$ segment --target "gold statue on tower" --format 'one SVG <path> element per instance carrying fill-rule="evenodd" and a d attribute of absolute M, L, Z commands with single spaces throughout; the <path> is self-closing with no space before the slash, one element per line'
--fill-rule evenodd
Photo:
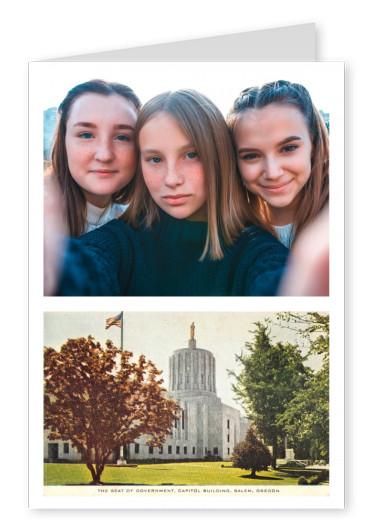
<path fill-rule="evenodd" d="M 193 340 L 194 338 L 195 329 L 195 325 L 193 321 L 190 327 L 190 339 Z"/>

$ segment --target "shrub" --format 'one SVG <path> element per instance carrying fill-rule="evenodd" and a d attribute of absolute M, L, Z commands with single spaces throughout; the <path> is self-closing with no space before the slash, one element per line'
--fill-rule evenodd
<path fill-rule="evenodd" d="M 307 485 L 308 483 L 307 479 L 303 476 L 300 476 L 298 480 L 298 485 Z"/>
<path fill-rule="evenodd" d="M 329 471 L 325 469 L 324 468 L 317 476 L 313 476 L 309 482 L 312 485 L 317 485 L 323 482 L 328 481 L 329 477 Z"/>
<path fill-rule="evenodd" d="M 262 470 L 266 471 L 272 462 L 272 457 L 269 451 L 266 447 L 256 436 L 252 428 L 248 429 L 245 440 L 235 446 L 232 455 L 233 466 L 237 468 L 243 468 L 241 469 L 251 470 L 251 477 L 256 477 L 256 472 Z"/>

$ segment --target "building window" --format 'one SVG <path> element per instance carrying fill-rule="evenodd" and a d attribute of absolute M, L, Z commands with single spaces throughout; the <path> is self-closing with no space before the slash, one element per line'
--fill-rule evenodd
<path fill-rule="evenodd" d="M 180 446 L 176 446 L 176 454 L 180 454 Z"/>
<path fill-rule="evenodd" d="M 229 456 L 230 452 L 230 448 L 227 448 L 227 453 Z"/>
<path fill-rule="evenodd" d="M 181 384 L 183 381 L 183 377 L 182 373 L 179 373 L 179 383 Z"/>
<path fill-rule="evenodd" d="M 135 454 L 138 454 L 139 452 L 139 443 L 135 443 Z"/>
<path fill-rule="evenodd" d="M 183 450 L 185 455 L 187 455 L 187 446 L 184 446 L 184 450 Z"/>
<path fill-rule="evenodd" d="M 228 434 L 227 437 L 227 442 L 230 442 L 230 434 Z"/>
<path fill-rule="evenodd" d="M 168 454 L 172 454 L 172 447 L 170 444 L 168 447 Z"/>
<path fill-rule="evenodd" d="M 218 447 L 214 447 L 213 449 L 213 453 L 214 455 L 218 455 Z"/>
<path fill-rule="evenodd" d="M 174 427 L 177 428 L 178 424 L 177 425 L 178 421 L 176 418 L 174 422 Z"/>
<path fill-rule="evenodd" d="M 205 455 L 209 454 L 208 453 L 206 446 L 205 449 Z"/>
<path fill-rule="evenodd" d="M 186 383 L 190 383 L 189 373 L 187 373 L 186 376 Z"/>
<path fill-rule="evenodd" d="M 149 446 L 149 454 L 153 454 L 153 452 L 154 448 L 151 446 Z"/>
<path fill-rule="evenodd" d="M 182 429 L 184 430 L 185 425 L 184 420 L 185 422 L 184 410 L 182 410 L 182 418 L 181 416 L 182 424 Z"/>
<path fill-rule="evenodd" d="M 195 455 L 195 447 L 193 447 L 192 450 L 192 454 Z"/>
<path fill-rule="evenodd" d="M 69 443 L 67 442 L 68 443 L 64 443 L 63 450 L 64 454 L 69 454 Z"/>
<path fill-rule="evenodd" d="M 204 381 L 204 374 L 201 374 L 201 382 L 203 385 Z"/>
<path fill-rule="evenodd" d="M 163 447 L 162 445 L 159 449 L 159 454 L 163 454 Z"/>
<path fill-rule="evenodd" d="M 230 429 L 230 421 L 228 418 L 227 423 L 227 428 Z"/>

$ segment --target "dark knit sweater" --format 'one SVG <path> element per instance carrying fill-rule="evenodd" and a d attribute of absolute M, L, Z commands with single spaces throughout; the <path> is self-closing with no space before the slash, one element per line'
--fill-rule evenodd
<path fill-rule="evenodd" d="M 177 220 L 162 212 L 160 222 L 151 228 L 141 228 L 134 230 L 121 220 L 114 220 L 78 239 L 69 239 L 68 247 L 58 295 L 91 295 L 114 296 L 120 295 L 139 296 L 206 296 L 241 295 L 264 296 L 275 295 L 288 257 L 288 250 L 269 233 L 258 227 L 251 227 L 243 231 L 233 244 L 224 249 L 225 257 L 221 260 L 211 260 L 208 256 L 202 262 L 198 261 L 204 249 L 207 227 L 206 222 L 191 222 L 187 220 Z"/>

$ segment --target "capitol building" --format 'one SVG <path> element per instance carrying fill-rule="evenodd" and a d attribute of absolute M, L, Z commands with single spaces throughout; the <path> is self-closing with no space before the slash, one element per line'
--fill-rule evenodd
<path fill-rule="evenodd" d="M 148 436 L 144 436 L 127 446 L 126 453 L 128 459 L 145 459 L 153 457 L 159 459 L 186 460 L 212 458 L 222 460 L 230 460 L 234 446 L 243 440 L 250 425 L 249 420 L 241 416 L 240 411 L 230 406 L 223 404 L 216 391 L 216 365 L 213 353 L 205 349 L 197 347 L 196 340 L 194 336 L 195 328 L 192 322 L 190 336 L 187 347 L 174 350 L 169 359 L 169 376 L 168 397 L 177 401 L 182 409 L 180 419 L 175 422 L 171 435 L 161 448 L 153 448 L 144 444 Z"/>
<path fill-rule="evenodd" d="M 187 346 L 173 351 L 169 359 L 169 374 L 168 397 L 178 402 L 182 410 L 180 418 L 174 421 L 172 432 L 161 447 L 156 448 L 146 445 L 147 435 L 143 436 L 131 443 L 120 449 L 118 457 L 131 460 L 153 459 L 158 460 L 203 460 L 207 459 L 230 460 L 234 446 L 243 440 L 250 425 L 250 421 L 241 415 L 240 410 L 222 403 L 217 395 L 216 386 L 216 362 L 213 353 L 205 349 L 197 347 L 195 336 L 195 327 L 193 322 Z M 72 461 L 80 461 L 80 456 L 72 446 L 70 442 L 58 441 L 47 441 L 48 431 L 45 435 L 45 461 L 58 461 L 62 459 Z"/>

